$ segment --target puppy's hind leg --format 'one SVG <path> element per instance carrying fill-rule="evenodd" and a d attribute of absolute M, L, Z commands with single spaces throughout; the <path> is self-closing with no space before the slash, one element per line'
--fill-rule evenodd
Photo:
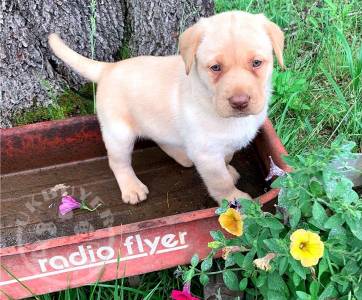
<path fill-rule="evenodd" d="M 178 163 L 184 167 L 191 167 L 193 166 L 193 162 L 189 159 L 185 151 L 179 147 L 163 144 L 159 144 L 160 148 L 167 154 L 171 157 Z"/>
<path fill-rule="evenodd" d="M 123 121 L 118 121 L 107 126 L 103 126 L 102 133 L 103 131 L 103 138 L 108 152 L 109 164 L 116 178 L 122 194 L 122 199 L 125 203 L 136 204 L 146 199 L 148 193 L 148 189 L 137 177 L 131 165 L 131 161 L 133 148 L 136 137 L 131 127 Z"/>

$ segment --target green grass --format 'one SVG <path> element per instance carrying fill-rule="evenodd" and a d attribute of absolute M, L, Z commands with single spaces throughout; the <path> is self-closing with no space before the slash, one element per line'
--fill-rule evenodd
<path fill-rule="evenodd" d="M 100 299 L 131 300 L 161 300 L 168 299 L 172 289 L 178 289 L 182 290 L 182 280 L 174 277 L 173 274 L 173 270 L 164 270 L 166 271 L 155 272 L 143 275 L 140 276 L 140 282 L 137 287 L 130 286 L 127 278 L 115 280 L 115 281 L 104 283 L 99 282 L 78 288 L 70 289 L 56 293 L 43 295 L 28 299 L 45 300 L 55 299 L 62 300 L 96 300 Z M 194 285 L 192 291 L 200 295 L 202 288 L 198 285 Z"/>
<path fill-rule="evenodd" d="M 286 35 L 286 46 L 284 54 L 287 70 L 283 72 L 277 68 L 273 75 L 274 91 L 270 112 L 270 116 L 278 133 L 287 149 L 292 154 L 299 153 L 305 149 L 311 149 L 317 145 L 328 144 L 339 134 L 357 142 L 360 147 L 362 140 L 362 81 L 361 77 L 362 61 L 362 2 L 357 0 L 353 1 L 297 1 L 267 0 L 263 1 L 243 0 L 228 1 L 224 0 L 216 0 L 216 8 L 218 12 L 234 9 L 240 9 L 256 13 L 262 12 L 283 29 Z"/>
<path fill-rule="evenodd" d="M 362 63 L 362 1 L 358 0 L 345 1 L 339 0 L 312 1 L 268 0 L 216 0 L 216 11 L 220 12 L 235 9 L 245 10 L 251 12 L 263 13 L 282 28 L 286 34 L 285 63 L 287 67 L 286 72 L 276 68 L 273 79 L 274 85 L 274 93 L 270 110 L 270 115 L 277 131 L 288 151 L 293 155 L 320 145 L 327 145 L 338 135 L 345 135 L 348 139 L 353 140 L 361 147 L 362 139 L 362 81 L 361 77 Z M 170 293 L 173 288 L 181 288 L 182 281 L 173 277 L 173 269 L 142 275 L 139 287 L 130 287 L 127 279 L 104 283 L 99 283 L 95 286 L 87 286 L 40 297 L 40 299 L 88 299 L 93 290 L 93 299 L 168 299 Z M 200 286 L 193 286 L 192 291 L 197 295 L 202 296 Z M 122 57 L 128 56 L 128 48 L 122 51 Z"/>

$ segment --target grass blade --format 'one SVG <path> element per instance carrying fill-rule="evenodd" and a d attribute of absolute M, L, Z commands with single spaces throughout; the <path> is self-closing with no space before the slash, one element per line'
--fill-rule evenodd
<path fill-rule="evenodd" d="M 332 76 L 324 67 L 325 66 L 320 65 L 320 68 L 330 84 L 331 84 L 336 94 L 339 101 L 346 107 L 350 106 L 349 105 L 347 101 L 340 88 Z"/>

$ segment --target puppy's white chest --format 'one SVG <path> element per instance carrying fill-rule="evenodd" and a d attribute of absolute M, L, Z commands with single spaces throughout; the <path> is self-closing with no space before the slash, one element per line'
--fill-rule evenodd
<path fill-rule="evenodd" d="M 265 117 L 261 116 L 249 116 L 251 117 L 227 119 L 218 122 L 214 120 L 204 120 L 204 122 L 195 122 L 198 124 L 192 124 L 192 128 L 189 128 L 188 135 L 186 140 L 187 148 L 193 147 L 192 148 L 197 151 L 201 151 L 205 153 L 226 154 L 232 153 L 248 145 L 255 136 Z"/>
<path fill-rule="evenodd" d="M 257 130 L 257 126 L 250 126 L 236 122 L 227 126 L 221 126 L 219 130 L 203 132 L 204 139 L 203 143 L 209 147 L 214 148 L 214 149 L 223 153 L 233 152 L 245 146 L 252 140 L 255 135 Z"/>

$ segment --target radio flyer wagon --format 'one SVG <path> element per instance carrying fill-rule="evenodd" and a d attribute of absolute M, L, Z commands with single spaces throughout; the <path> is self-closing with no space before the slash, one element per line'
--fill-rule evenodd
<path fill-rule="evenodd" d="M 22 298 L 80 286 L 98 281 L 105 281 L 154 271 L 189 263 L 193 254 L 197 253 L 203 258 L 208 252 L 207 244 L 211 239 L 208 231 L 220 229 L 214 212 L 216 204 L 208 195 L 205 187 L 195 169 L 181 167 L 151 142 L 139 142 L 133 156 L 133 166 L 140 179 L 149 187 L 150 193 L 146 201 L 136 206 L 124 204 L 114 176 L 109 168 L 105 151 L 96 117 L 87 116 L 58 121 L 45 122 L 1 130 L 1 221 L 0 256 L 1 262 L 0 299 Z M 278 191 L 271 189 L 264 179 L 269 171 L 270 156 L 279 167 L 287 169 L 280 156 L 286 152 L 268 119 L 252 144 L 235 155 L 232 164 L 240 173 L 239 188 L 258 198 L 267 210 L 271 210 Z M 79 210 L 61 216 L 58 211 L 60 199 L 65 190 L 68 194 L 85 201 L 92 207 L 100 206 L 94 212 Z"/>

